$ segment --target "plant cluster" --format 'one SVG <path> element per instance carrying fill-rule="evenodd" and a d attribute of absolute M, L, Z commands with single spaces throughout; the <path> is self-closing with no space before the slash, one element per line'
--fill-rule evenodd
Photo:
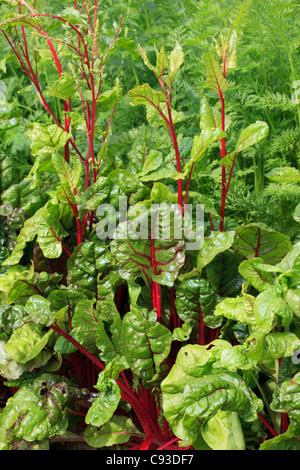
<path fill-rule="evenodd" d="M 0 158 L 0 367 L 3 395 L 10 394 L 0 415 L 0 449 L 52 449 L 54 445 L 75 443 L 97 449 L 158 450 L 298 450 L 300 437 L 299 399 L 300 395 L 299 351 L 300 287 L 300 244 L 297 239 L 300 218 L 299 189 L 300 173 L 291 160 L 276 160 L 278 133 L 272 130 L 280 116 L 267 113 L 285 100 L 287 111 L 285 124 L 297 119 L 299 107 L 292 108 L 282 95 L 260 97 L 252 91 L 253 99 L 243 107 L 242 90 L 246 71 L 238 69 L 239 41 L 252 1 L 244 1 L 220 36 L 196 40 L 196 27 L 205 20 L 200 12 L 207 6 L 208 21 L 212 21 L 212 2 L 187 2 L 198 20 L 177 28 L 172 46 L 163 36 L 159 47 L 152 34 L 149 2 L 127 2 L 129 20 L 113 16 L 123 4 L 103 1 L 52 2 L 43 12 L 34 0 L 2 0 L 3 15 L 0 27 L 9 52 L 0 63 L 1 71 L 10 73 L 11 96 L 6 90 L 0 105 L 0 130 L 3 136 Z M 271 140 L 274 162 L 267 172 L 268 186 L 258 188 L 266 169 L 257 163 Z M 203 207 L 203 223 L 200 244 L 192 250 L 188 245 L 198 229 L 197 206 Z M 279 230 L 277 189 L 281 187 L 280 212 L 294 224 Z M 190 60 L 192 50 L 207 45 L 200 64 Z M 240 167 L 251 158 L 255 164 L 254 191 L 247 184 L 253 167 Z M 293 47 L 283 40 L 294 81 Z M 298 126 L 285 132 L 286 141 L 297 140 Z M 201 91 L 196 94 L 192 79 L 197 72 Z M 284 203 L 293 200 L 293 213 L 285 214 Z M 155 12 L 159 19 L 165 2 L 156 2 Z M 185 227 L 190 216 L 188 229 L 178 237 L 178 221 Z M 140 33 L 138 26 L 141 15 L 147 27 Z M 164 17 L 166 30 L 172 19 Z M 282 2 L 272 0 L 279 10 Z M 270 205 L 275 207 L 273 220 Z M 180 22 L 179 12 L 173 20 Z M 14 91 L 21 85 L 19 96 Z"/>

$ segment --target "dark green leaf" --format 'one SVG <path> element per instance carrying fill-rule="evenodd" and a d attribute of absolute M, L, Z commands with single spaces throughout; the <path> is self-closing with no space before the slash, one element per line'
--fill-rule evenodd
<path fill-rule="evenodd" d="M 159 375 L 163 370 L 163 364 L 167 357 L 170 351 L 172 336 L 171 332 L 163 325 L 156 321 L 156 312 L 149 312 L 145 309 L 135 308 L 124 316 L 122 327 L 122 339 L 124 347 L 124 354 L 129 365 L 133 372 L 146 381 L 152 381 L 157 379 Z"/>

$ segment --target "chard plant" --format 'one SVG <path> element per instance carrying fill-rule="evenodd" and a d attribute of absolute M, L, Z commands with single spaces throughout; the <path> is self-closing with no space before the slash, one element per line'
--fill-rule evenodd
<path fill-rule="evenodd" d="M 116 77 L 112 88 L 107 87 L 106 67 L 111 55 L 120 48 L 134 51 L 134 43 L 121 35 L 122 19 L 108 42 L 99 2 L 76 1 L 58 14 L 39 12 L 35 1 L 6 1 L 13 6 L 1 24 L 1 30 L 21 70 L 29 79 L 44 111 L 44 120 L 26 125 L 34 163 L 27 177 L 19 183 L 5 187 L 1 194 L 0 373 L 12 393 L 0 415 L 0 446 L 2 450 L 13 449 L 17 442 L 21 449 L 49 449 L 54 442 L 77 441 L 92 447 L 137 450 L 192 450 L 299 449 L 300 426 L 299 409 L 300 380 L 299 365 L 299 306 L 300 246 L 291 242 L 290 238 L 261 223 L 231 227 L 226 220 L 226 200 L 234 173 L 237 154 L 259 143 L 269 133 L 267 124 L 258 120 L 243 129 L 235 143 L 230 138 L 230 120 L 226 112 L 226 93 L 230 93 L 229 73 L 237 67 L 237 36 L 234 28 L 212 40 L 217 50 L 205 53 L 207 79 L 201 101 L 199 133 L 185 141 L 177 130 L 184 124 L 185 115 L 173 105 L 174 80 L 184 65 L 184 52 L 179 43 L 168 53 L 164 46 L 155 49 L 155 65 L 144 47 L 138 46 L 139 59 L 154 75 L 157 85 L 140 84 L 126 94 L 131 106 L 143 106 L 148 124 L 147 132 L 158 131 L 171 142 L 168 154 L 149 146 L 141 134 L 124 162 L 109 151 L 115 113 L 122 96 L 122 85 Z M 214 152 L 221 169 L 220 196 L 213 206 L 193 184 L 194 169 L 206 158 L 208 149 Z M 0 109 L 2 132 L 14 127 L 20 118 L 18 107 L 5 102 Z M 43 89 L 40 72 L 44 59 L 58 76 L 47 89 Z M 204 211 L 200 219 L 194 209 L 200 202 Z M 46 177 L 52 183 L 42 191 L 41 183 Z M 202 227 L 200 242 L 197 235 L 200 223 Z M 178 238 L 178 225 L 184 228 Z M 196 246 L 190 243 L 196 233 Z"/>

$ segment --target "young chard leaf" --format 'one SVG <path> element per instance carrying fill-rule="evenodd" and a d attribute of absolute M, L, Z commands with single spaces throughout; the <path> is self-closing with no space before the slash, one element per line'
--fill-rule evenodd
<path fill-rule="evenodd" d="M 269 130 L 269 126 L 264 122 L 260 121 L 256 121 L 256 123 L 250 125 L 245 129 L 241 133 L 236 144 L 235 152 L 233 153 L 240 152 L 264 139 L 268 134 Z"/>
<path fill-rule="evenodd" d="M 48 91 L 49 94 L 53 96 L 61 99 L 66 101 L 71 97 L 72 97 L 77 90 L 77 86 L 74 79 L 70 74 L 64 73 L 59 77 L 59 78 L 50 88 Z"/>
<path fill-rule="evenodd" d="M 205 57 L 205 63 L 207 70 L 208 75 L 205 87 L 211 89 L 219 95 L 220 93 L 224 94 L 230 85 L 223 76 L 220 66 L 213 53 L 211 52 L 206 52 Z"/>

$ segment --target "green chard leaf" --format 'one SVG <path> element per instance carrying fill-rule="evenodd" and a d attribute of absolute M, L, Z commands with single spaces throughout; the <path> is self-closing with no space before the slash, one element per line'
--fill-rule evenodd
<path fill-rule="evenodd" d="M 250 260 L 246 260 L 241 263 L 239 267 L 239 271 L 244 278 L 256 289 L 261 292 L 268 288 L 268 286 L 273 285 L 276 278 L 276 272 L 281 272 L 282 270 L 272 265 L 265 264 L 262 258 L 257 257 Z"/>
<path fill-rule="evenodd" d="M 201 160 L 205 157 L 205 153 L 211 144 L 227 135 L 219 127 L 213 128 L 210 127 L 202 131 L 200 135 L 194 137 L 193 145 L 191 153 L 191 157 L 189 161 L 185 164 L 184 169 L 183 176 L 186 176 L 191 170 L 194 164 L 195 164 Z"/>
<path fill-rule="evenodd" d="M 108 421 L 112 418 L 113 414 L 118 406 L 119 402 L 121 398 L 121 393 L 120 389 L 115 380 L 111 379 L 106 379 L 103 381 L 98 382 L 94 387 L 100 391 L 100 396 L 95 399 L 92 404 L 88 411 L 85 419 L 86 423 L 94 426 L 101 427 Z"/>
<path fill-rule="evenodd" d="M 50 274 L 46 272 L 37 273 L 30 271 L 25 274 L 21 275 L 19 279 L 15 280 L 11 285 L 7 292 L 7 301 L 11 304 L 16 303 L 24 305 L 31 297 L 36 295 L 40 297 L 47 295 L 47 291 L 49 291 L 55 286 L 57 286 L 58 282 L 61 280 L 62 276 L 55 273 L 54 274 Z"/>
<path fill-rule="evenodd" d="M 178 42 L 174 48 L 169 55 L 168 60 L 169 64 L 168 69 L 169 70 L 168 77 L 168 81 L 172 80 L 176 74 L 183 63 L 184 61 L 184 54 L 182 48 L 182 47 Z"/>
<path fill-rule="evenodd" d="M 71 336 L 86 349 L 93 354 L 97 351 L 96 343 L 98 338 L 97 331 L 98 333 L 98 315 L 97 311 L 93 307 L 95 300 L 88 300 L 84 299 L 79 302 L 76 306 L 74 315 L 72 319 L 72 327 Z"/>
<path fill-rule="evenodd" d="M 133 423 L 131 419 L 125 416 L 121 416 L 113 415 L 109 421 L 99 428 L 91 425 L 86 428 L 84 432 L 84 438 L 88 445 L 94 448 L 110 447 L 111 446 L 128 442 L 133 434 L 139 434 L 139 431 Z"/>
<path fill-rule="evenodd" d="M 147 84 L 140 85 L 129 91 L 128 95 L 131 99 L 131 105 L 134 106 L 142 104 L 145 105 L 151 105 L 158 109 L 160 104 L 167 101 L 167 99 L 161 91 L 156 91 L 151 88 L 149 84 L 145 83 Z"/>
<path fill-rule="evenodd" d="M 63 219 L 67 216 L 68 218 L 72 217 L 71 210 L 68 206 L 66 212 L 64 205 L 53 204 L 50 200 L 46 205 L 35 212 L 33 216 L 26 220 L 17 238 L 17 244 L 9 258 L 4 261 L 3 265 L 10 266 L 19 263 L 23 255 L 24 250 L 28 242 L 32 242 L 37 235 L 37 242 L 46 258 L 59 258 L 63 251 L 62 244 L 62 240 L 69 235 L 64 226 L 66 221 Z"/>
<path fill-rule="evenodd" d="M 266 174 L 266 177 L 272 181 L 280 183 L 295 183 L 300 182 L 300 171 L 297 169 L 293 167 L 281 167 L 279 168 L 275 168 Z"/>
<path fill-rule="evenodd" d="M 5 408 L 0 417 L 0 446 L 1 450 L 9 450 L 13 441 L 25 440 L 30 442 L 43 440 L 54 436 L 63 434 L 66 430 L 68 426 L 68 418 L 67 405 L 70 397 L 69 390 L 69 384 L 61 380 L 61 376 L 53 374 L 41 374 L 38 378 L 25 384 L 9 399 Z"/>
<path fill-rule="evenodd" d="M 66 101 L 71 97 L 72 97 L 77 90 L 77 86 L 74 79 L 72 75 L 66 73 L 62 73 L 62 74 L 56 82 L 52 85 L 48 91 L 49 94 L 53 96 L 61 99 Z"/>
<path fill-rule="evenodd" d="M 164 363 L 170 351 L 172 339 L 172 333 L 163 325 L 156 321 L 156 313 L 153 311 L 148 313 L 147 309 L 135 308 L 132 311 L 126 314 L 123 320 L 122 327 L 122 340 L 124 348 L 124 353 L 127 361 L 132 371 L 140 377 L 146 382 L 151 382 L 158 379 L 161 374 L 166 372 L 166 365 Z"/>
<path fill-rule="evenodd" d="M 293 311 L 286 302 L 283 297 L 282 293 L 272 286 L 270 286 L 256 297 L 254 304 L 254 310 L 253 310 L 256 321 L 257 326 L 262 332 L 269 333 L 272 329 L 275 322 L 279 322 L 283 326 L 289 326 L 293 319 Z"/>
<path fill-rule="evenodd" d="M 218 317 L 223 317 L 243 323 L 252 325 L 256 326 L 256 322 L 253 311 L 255 297 L 248 294 L 243 293 L 243 295 L 235 298 L 228 297 L 224 299 L 219 303 L 217 305 L 213 314 Z"/>
<path fill-rule="evenodd" d="M 220 93 L 224 94 L 229 87 L 230 86 L 226 80 L 223 76 L 220 66 L 213 53 L 211 52 L 206 52 L 205 57 L 205 63 L 207 70 L 208 75 L 205 87 L 209 88 L 216 92 L 219 96 Z"/>
<path fill-rule="evenodd" d="M 204 238 L 204 242 L 202 247 L 201 247 L 197 256 L 197 269 L 201 270 L 211 262 L 219 253 L 223 253 L 231 247 L 234 241 L 235 232 L 231 231 L 225 232 L 215 231 L 208 236 Z"/>
<path fill-rule="evenodd" d="M 176 290 L 176 302 L 175 300 L 177 315 L 185 322 L 191 322 L 199 328 L 200 319 L 203 319 L 205 325 L 211 328 L 217 328 L 222 322 L 222 318 L 216 318 L 213 314 L 215 308 L 219 300 L 219 297 L 213 289 L 207 280 L 195 275 L 195 277 L 182 280 Z"/>
<path fill-rule="evenodd" d="M 68 141 L 72 136 L 59 127 L 57 124 L 52 124 L 48 126 L 44 126 L 39 123 L 33 123 L 28 126 L 26 133 L 31 141 L 31 147 L 32 155 L 37 157 L 43 155 L 51 155 L 56 152 L 60 149 L 64 147 Z"/>
<path fill-rule="evenodd" d="M 119 224 L 114 234 L 114 238 L 110 245 L 112 253 L 115 257 L 119 272 L 122 277 L 127 280 L 133 280 L 138 277 L 142 277 L 150 285 L 151 280 L 164 285 L 172 286 L 185 260 L 185 255 L 184 251 L 185 243 L 178 235 L 182 236 L 181 231 L 177 233 L 178 225 L 181 229 L 181 216 L 176 205 L 172 205 L 173 209 L 170 212 L 170 204 L 163 203 L 157 208 L 153 206 L 148 210 L 145 204 L 135 206 L 138 216 L 134 216 L 126 221 Z M 154 255 L 151 247 L 151 237 L 153 239 Z"/>
<path fill-rule="evenodd" d="M 32 322 L 29 322 L 20 327 L 15 330 L 10 338 L 6 344 L 6 351 L 12 359 L 19 363 L 23 364 L 29 361 L 37 356 L 47 344 L 51 335 L 53 334 L 53 330 L 49 330 L 48 332 L 42 332 L 42 326 L 36 324 Z"/>
<path fill-rule="evenodd" d="M 279 412 L 288 413 L 290 419 L 292 423 L 297 425 L 299 433 L 300 407 L 300 373 L 297 373 L 292 380 L 285 380 L 282 384 L 278 385 L 274 391 L 273 395 L 273 399 L 270 405 L 273 410 Z"/>
<path fill-rule="evenodd" d="M 255 121 L 257 122 L 252 124 L 245 129 L 241 133 L 238 139 L 235 149 L 235 153 L 240 152 L 257 143 L 264 139 L 268 135 L 269 129 L 268 125 L 264 122 L 260 121 Z"/>
<path fill-rule="evenodd" d="M 257 417 L 257 413 L 262 409 L 263 404 L 247 386 L 237 372 L 229 372 L 223 369 L 212 368 L 215 361 L 217 361 L 221 346 L 214 352 L 215 348 L 208 349 L 204 346 L 194 345 L 189 345 L 182 348 L 179 352 L 175 364 L 166 378 L 161 385 L 163 396 L 163 407 L 166 418 L 170 424 L 176 436 L 184 440 L 186 445 L 194 444 L 201 435 L 201 427 L 206 420 L 215 416 L 219 410 L 238 413 L 239 417 L 248 422 L 254 421 Z"/>
<path fill-rule="evenodd" d="M 204 423 L 201 429 L 202 435 L 207 444 L 214 450 L 245 450 L 245 440 L 240 420 L 238 414 L 235 412 L 231 412 L 218 410 L 218 412 Z"/>
<path fill-rule="evenodd" d="M 113 108 L 116 103 L 122 99 L 122 89 L 120 86 L 118 78 L 116 81 L 116 85 L 113 89 L 109 90 L 106 91 L 99 96 L 97 100 L 99 112 L 105 112 Z"/>
<path fill-rule="evenodd" d="M 256 257 L 261 258 L 264 263 L 274 265 L 280 262 L 281 259 L 285 256 L 292 246 L 292 244 L 289 237 L 272 229 L 264 224 L 253 223 L 240 228 L 236 229 L 236 237 L 232 248 L 242 257 L 251 260 Z"/>
<path fill-rule="evenodd" d="M 3 101 L 1 102 L 0 103 L 0 132 L 4 132 L 17 126 L 20 124 L 21 116 L 21 114 L 18 107 L 12 104 Z"/>
<path fill-rule="evenodd" d="M 111 266 L 111 255 L 109 251 L 105 246 L 103 242 L 99 241 L 100 242 L 87 241 L 77 246 L 68 260 L 67 267 L 68 265 L 68 287 L 73 290 L 80 290 L 84 295 L 90 299 L 96 299 L 101 273 Z"/>

